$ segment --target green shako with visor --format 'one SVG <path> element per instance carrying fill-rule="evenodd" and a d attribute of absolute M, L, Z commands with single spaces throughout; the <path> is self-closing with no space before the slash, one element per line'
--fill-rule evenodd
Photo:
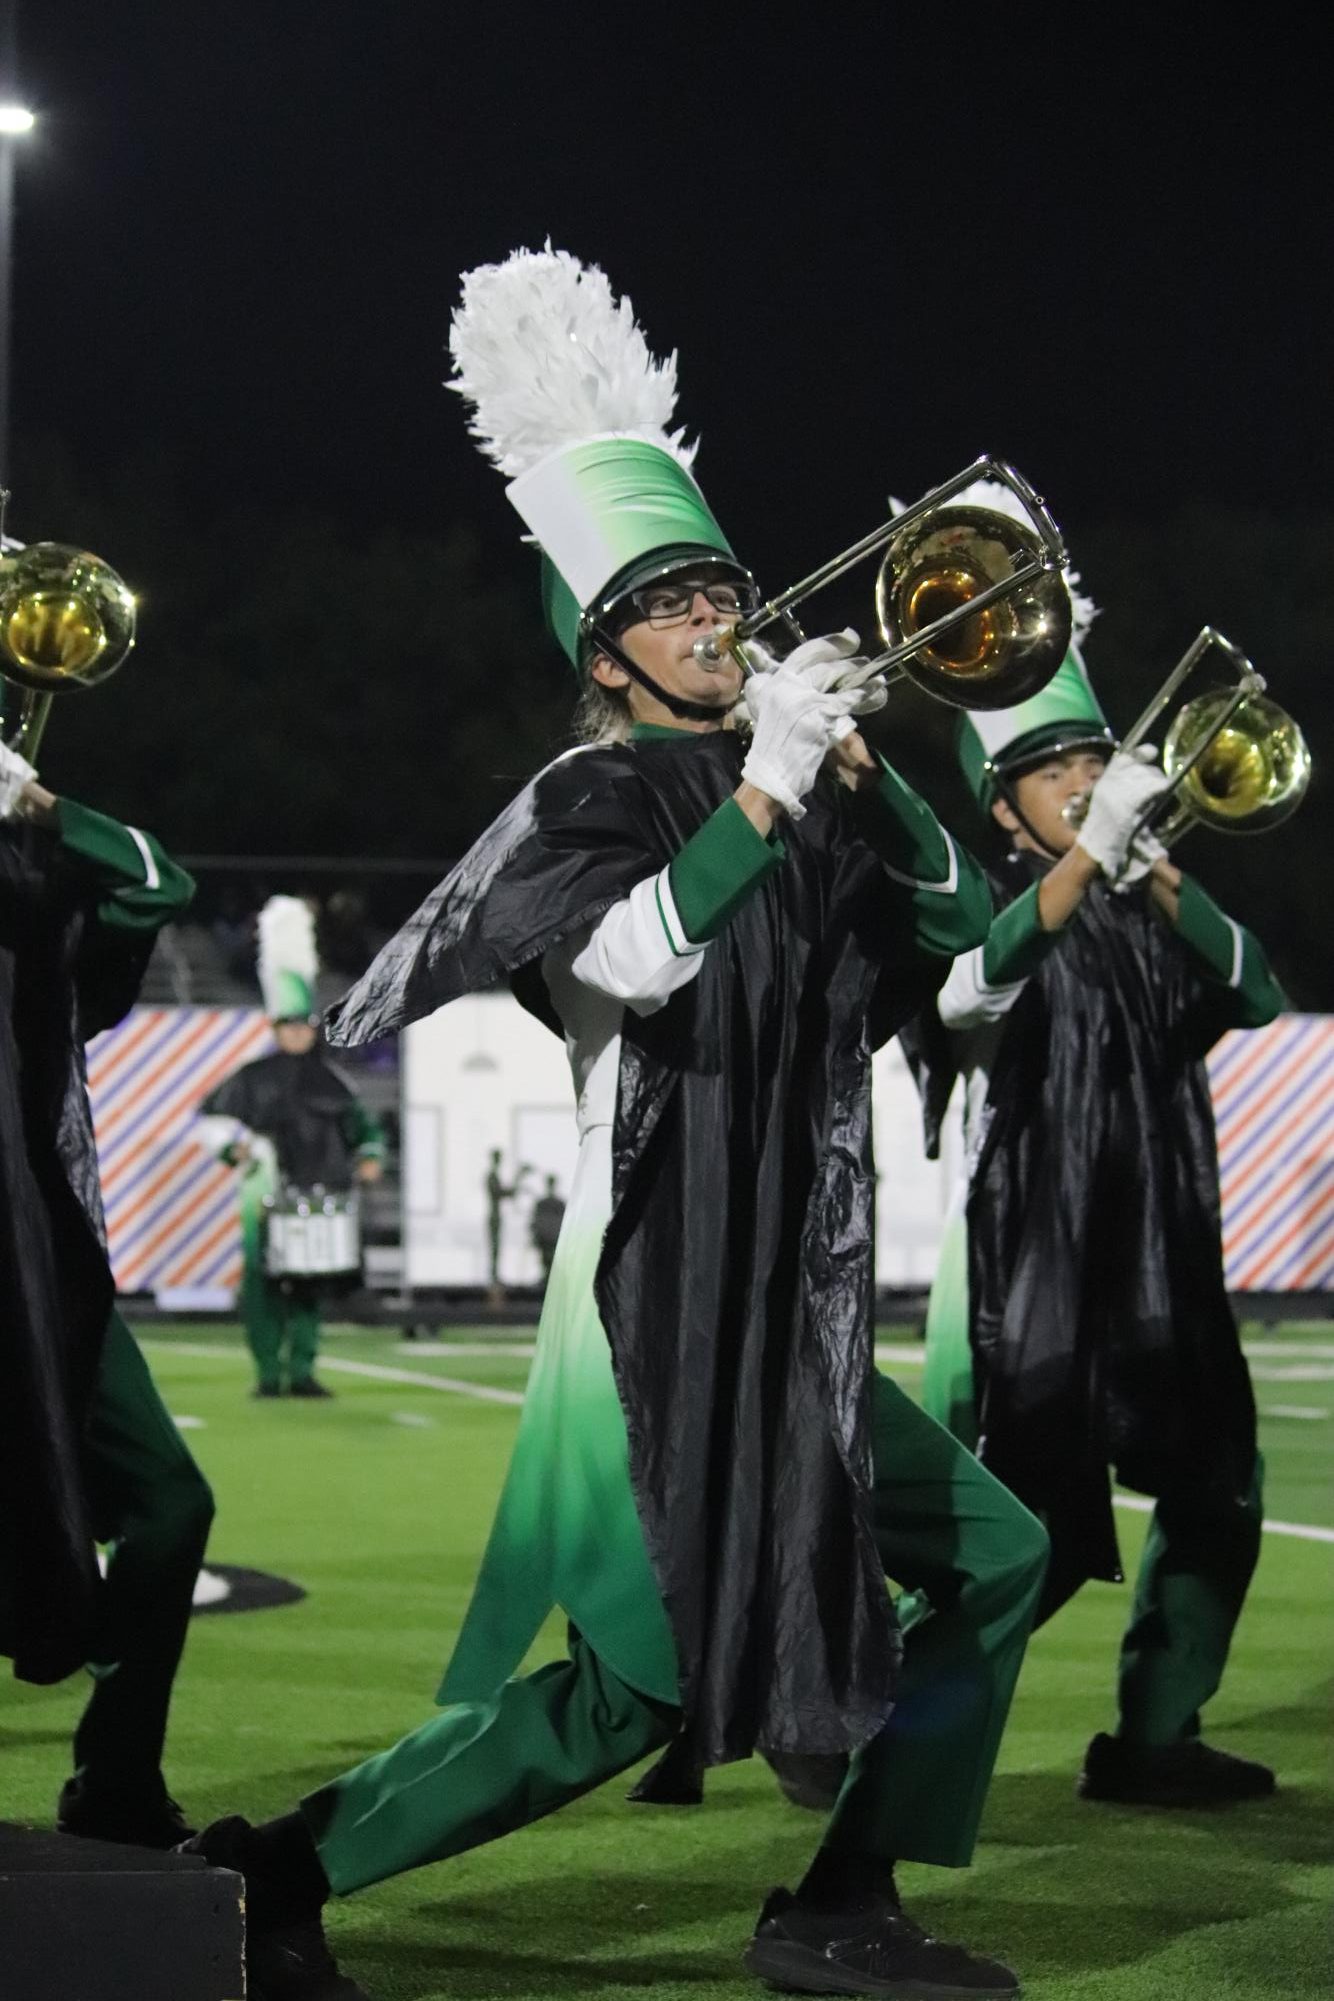
<path fill-rule="evenodd" d="M 474 405 L 469 430 L 509 480 L 508 495 L 542 553 L 542 598 L 548 627 L 577 670 L 587 661 L 593 624 L 609 618 L 631 591 L 682 570 L 752 582 L 730 547 L 691 472 L 695 449 L 671 426 L 676 401 L 676 356 L 654 360 L 627 298 L 615 299 L 604 273 L 549 245 L 464 274 L 462 300 L 450 327 L 455 389 Z"/>
<path fill-rule="evenodd" d="M 997 796 L 1000 782 L 1013 777 L 1047 756 L 1093 746 L 1110 754 L 1117 742 L 1095 695 L 1080 653 L 1073 643 L 1056 673 L 1042 689 L 1012 709 L 961 713 L 957 747 L 964 775 L 978 804 L 987 812 Z"/>

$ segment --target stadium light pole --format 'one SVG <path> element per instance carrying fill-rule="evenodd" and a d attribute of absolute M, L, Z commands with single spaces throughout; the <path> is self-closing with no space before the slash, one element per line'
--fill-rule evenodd
<path fill-rule="evenodd" d="M 16 0 L 0 0 L 0 486 L 8 473 L 10 392 L 13 212 L 15 150 L 36 123 L 33 114 L 17 96 L 16 59 Z"/>

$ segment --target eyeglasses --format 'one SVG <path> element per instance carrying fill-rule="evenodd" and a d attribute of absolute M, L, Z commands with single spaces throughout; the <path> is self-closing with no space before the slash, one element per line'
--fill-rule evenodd
<path fill-rule="evenodd" d="M 696 596 L 701 594 L 713 610 L 725 616 L 737 617 L 755 608 L 759 597 L 754 587 L 735 580 L 685 580 L 668 581 L 632 591 L 626 602 L 636 615 L 633 619 L 622 610 L 622 625 L 645 620 L 655 629 L 662 629 L 683 623 L 690 617 Z"/>

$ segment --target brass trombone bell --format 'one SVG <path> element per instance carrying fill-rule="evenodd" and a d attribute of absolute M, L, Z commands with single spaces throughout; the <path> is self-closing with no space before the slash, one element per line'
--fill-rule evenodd
<path fill-rule="evenodd" d="M 1299 726 L 1280 706 L 1265 696 L 1265 682 L 1239 648 L 1213 627 L 1204 627 L 1119 746 L 1125 752 L 1139 746 L 1189 678 L 1209 655 L 1217 653 L 1235 680 L 1231 687 L 1211 689 L 1182 703 L 1164 738 L 1162 762 L 1171 787 L 1139 817 L 1131 841 L 1150 827 L 1165 848 L 1192 824 L 1205 824 L 1217 831 L 1236 834 L 1263 832 L 1285 821 L 1298 807 L 1309 784 L 1311 757 Z M 1067 808 L 1066 817 L 1077 827 L 1089 808 L 1087 794 Z"/>
<path fill-rule="evenodd" d="M 52 695 L 69 689 L 94 687 L 118 670 L 135 642 L 136 607 L 132 594 L 117 573 L 102 558 L 70 546 L 47 542 L 32 544 L 0 560 L 0 677 L 26 691 L 20 719 L 8 743 L 30 757 L 39 742 Z"/>
<path fill-rule="evenodd" d="M 882 556 L 875 587 L 877 623 L 885 650 L 871 664 L 890 682 L 906 678 L 937 698 L 964 708 L 1004 708 L 1024 699 L 1050 680 L 1068 649 L 1071 620 L 1070 598 L 1062 574 L 1067 558 L 1059 531 L 1039 495 L 1014 467 L 986 455 L 731 627 L 695 644 L 696 657 L 715 662 L 729 651 L 747 668 L 746 643 L 780 620 L 800 636 L 794 608 L 872 556 Z M 950 504 L 964 489 L 985 478 L 1010 488 L 1027 517 L 1028 526 L 990 509 Z"/>
<path fill-rule="evenodd" d="M 1177 789 L 1178 808 L 1158 832 L 1165 845 L 1189 824 L 1198 822 L 1224 833 L 1257 833 L 1281 824 L 1297 809 L 1309 784 L 1311 756 L 1301 730 L 1291 716 L 1268 697 L 1251 693 L 1237 706 L 1226 691 L 1202 695 L 1185 704 L 1168 731 L 1163 748 L 1163 769 Z M 1200 739 L 1208 739 L 1202 755 L 1193 756 Z"/>
<path fill-rule="evenodd" d="M 889 543 L 876 580 L 876 618 L 884 645 L 902 658 L 897 672 L 940 700 L 965 709 L 1008 708 L 1032 695 L 1050 679 L 1066 655 L 1071 635 L 1071 601 L 1060 570 L 1043 567 L 1039 535 L 997 510 L 948 504 Z M 1025 585 L 998 597 L 989 597 L 992 587 L 1013 578 L 1022 568 L 1030 571 Z M 921 647 L 914 653 L 902 653 L 916 639 Z"/>

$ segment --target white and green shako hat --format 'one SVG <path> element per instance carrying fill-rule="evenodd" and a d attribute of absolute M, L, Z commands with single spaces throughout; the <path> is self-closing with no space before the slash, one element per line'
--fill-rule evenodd
<path fill-rule="evenodd" d="M 318 970 L 314 919 L 308 903 L 294 896 L 279 895 L 269 898 L 258 917 L 258 973 L 265 1010 L 271 1020 L 310 1020 L 315 1014 L 315 986 Z"/>
<path fill-rule="evenodd" d="M 1094 745 L 1111 750 L 1116 741 L 1093 689 L 1079 647 L 1098 611 L 1094 603 L 1079 590 L 1079 574 L 1068 568 L 1063 573 L 1072 607 L 1072 640 L 1064 659 L 1052 678 L 1033 695 L 1010 709 L 960 712 L 957 748 L 966 781 L 982 809 L 988 811 L 997 794 L 999 780 L 1016 775 L 1048 754 Z M 988 508 L 1032 527 L 1025 510 L 1011 489 L 994 481 L 979 481 L 952 498 L 947 505 Z"/>
<path fill-rule="evenodd" d="M 628 299 L 617 300 L 604 273 L 547 244 L 542 252 L 518 250 L 501 264 L 482 266 L 464 275 L 462 299 L 450 326 L 455 388 L 474 408 L 468 429 L 509 480 L 508 496 L 543 554 L 543 606 L 550 629 L 576 668 L 581 666 L 593 621 L 609 615 L 628 592 L 680 569 L 711 561 L 721 573 L 748 580 L 690 471 L 696 448 L 670 429 L 676 402 L 676 356 L 654 360 Z"/>
<path fill-rule="evenodd" d="M 961 712 L 957 748 L 964 775 L 981 808 L 988 812 L 1001 783 L 1051 754 L 1092 746 L 1111 752 L 1117 743 L 1094 691 L 1077 645 L 1072 643 L 1060 667 L 1042 689 L 1012 709 Z"/>

